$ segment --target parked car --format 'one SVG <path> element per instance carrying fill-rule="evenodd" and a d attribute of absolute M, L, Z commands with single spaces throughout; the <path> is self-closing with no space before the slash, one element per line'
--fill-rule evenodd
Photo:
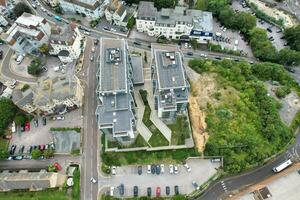
<path fill-rule="evenodd" d="M 147 173 L 150 174 L 151 174 L 151 165 L 147 165 Z"/>
<path fill-rule="evenodd" d="M 64 120 L 66 118 L 63 116 L 57 116 L 52 118 L 54 120 Z"/>
<path fill-rule="evenodd" d="M 158 176 L 161 172 L 161 168 L 160 165 L 156 165 L 156 173 Z"/>
<path fill-rule="evenodd" d="M 152 194 L 151 187 L 148 187 L 147 190 L 147 196 L 150 197 L 151 197 L 151 192 Z"/>
<path fill-rule="evenodd" d="M 15 160 L 22 160 L 23 158 L 23 156 L 21 155 L 20 156 L 16 156 L 12 158 Z"/>
<path fill-rule="evenodd" d="M 119 187 L 119 193 L 122 197 L 123 196 L 125 192 L 124 185 L 125 184 L 121 184 Z"/>
<path fill-rule="evenodd" d="M 52 141 L 52 143 L 50 143 L 50 148 L 53 150 L 55 150 L 55 145 Z"/>
<path fill-rule="evenodd" d="M 23 144 L 20 148 L 18 153 L 21 154 L 23 154 L 25 147 Z"/>
<path fill-rule="evenodd" d="M 38 128 L 38 119 L 34 119 L 33 121 L 36 128 L 37 126 Z"/>
<path fill-rule="evenodd" d="M 25 125 L 21 125 L 20 127 L 20 131 L 23 132 L 25 131 Z"/>
<path fill-rule="evenodd" d="M 0 59 L 3 59 L 3 50 L 0 50 Z"/>
<path fill-rule="evenodd" d="M 116 166 L 112 166 L 111 169 L 111 173 L 112 175 L 116 175 Z"/>
<path fill-rule="evenodd" d="M 17 64 L 21 64 L 22 60 L 23 62 L 24 57 L 21 55 L 19 55 L 16 59 Z"/>
<path fill-rule="evenodd" d="M 39 145 L 39 150 L 43 151 L 44 149 L 45 151 L 45 145 L 41 144 L 43 145 Z"/>
<path fill-rule="evenodd" d="M 92 62 L 94 60 L 94 56 L 92 55 L 91 54 L 90 61 Z"/>
<path fill-rule="evenodd" d="M 178 166 L 176 165 L 174 165 L 174 174 L 178 174 Z"/>
<path fill-rule="evenodd" d="M 109 31 L 110 29 L 106 26 L 104 27 L 103 28 L 103 29 Z"/>
<path fill-rule="evenodd" d="M 141 43 L 136 41 L 133 43 L 136 45 L 141 45 Z"/>
<path fill-rule="evenodd" d="M 191 169 L 187 163 L 185 163 L 184 166 L 188 172 L 191 172 Z"/>
<path fill-rule="evenodd" d="M 99 41 L 99 39 L 94 39 L 94 45 L 98 45 Z"/>
<path fill-rule="evenodd" d="M 151 173 L 154 174 L 156 173 L 156 166 L 155 165 L 151 165 Z"/>
<path fill-rule="evenodd" d="M 110 196 L 113 196 L 114 194 L 114 187 L 110 187 Z"/>
<path fill-rule="evenodd" d="M 169 165 L 169 169 L 171 175 L 172 174 L 174 173 L 173 165 Z"/>
<path fill-rule="evenodd" d="M 166 186 L 166 195 L 169 195 L 170 193 L 170 187 L 168 186 Z"/>
<path fill-rule="evenodd" d="M 10 155 L 13 155 L 14 154 L 16 149 L 16 145 L 12 145 L 10 149 Z"/>
<path fill-rule="evenodd" d="M 34 146 L 30 146 L 28 152 L 30 155 L 32 153 L 33 147 Z"/>
<path fill-rule="evenodd" d="M 158 187 L 156 189 L 156 197 L 160 197 L 161 193 L 161 189 L 162 188 Z"/>
<path fill-rule="evenodd" d="M 134 186 L 133 191 L 134 198 L 135 197 L 139 196 L 138 195 L 138 186 Z"/>
<path fill-rule="evenodd" d="M 179 195 L 179 189 L 178 185 L 175 185 L 174 188 L 175 195 Z"/>
<path fill-rule="evenodd" d="M 43 125 L 46 125 L 47 123 L 46 117 L 43 117 L 42 120 Z"/>
<path fill-rule="evenodd" d="M 189 56 L 193 56 L 193 52 L 187 52 L 188 57 Z"/>
<path fill-rule="evenodd" d="M 30 122 L 26 122 L 25 125 L 25 131 L 30 131 Z"/>
<path fill-rule="evenodd" d="M 161 171 L 162 175 L 164 172 L 164 164 L 162 164 L 160 165 Z"/>
<path fill-rule="evenodd" d="M 142 173 L 142 166 L 138 166 L 138 175 L 141 175 Z"/>
<path fill-rule="evenodd" d="M 93 47 L 91 51 L 94 52 L 95 52 L 95 47 Z"/>
<path fill-rule="evenodd" d="M 54 167 L 55 167 L 57 171 L 61 171 L 62 169 L 61 165 L 57 162 L 54 163 Z"/>
<path fill-rule="evenodd" d="M 194 181 L 192 181 L 192 185 L 193 185 L 195 189 L 199 190 L 200 188 L 200 186 Z"/>

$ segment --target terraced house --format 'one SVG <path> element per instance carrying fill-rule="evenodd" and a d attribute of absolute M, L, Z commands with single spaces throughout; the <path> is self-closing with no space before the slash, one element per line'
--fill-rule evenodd
<path fill-rule="evenodd" d="M 159 12 L 154 6 L 154 2 L 150 2 L 140 1 L 138 11 L 136 19 L 137 29 L 140 32 L 144 32 L 151 36 L 164 36 L 170 39 L 180 39 L 181 36 L 188 36 L 196 39 L 201 43 L 206 43 L 207 41 L 212 39 L 213 31 L 213 18 L 211 12 L 205 12 L 200 10 L 188 9 L 185 7 L 176 6 L 174 9 L 168 8 L 162 8 Z"/>
<path fill-rule="evenodd" d="M 107 7 L 105 11 L 105 16 L 107 20 L 108 21 L 113 24 L 121 26 L 126 26 L 128 21 L 127 12 L 125 6 L 118 0 L 113 0 Z"/>
<path fill-rule="evenodd" d="M 51 28 L 49 24 L 45 18 L 44 18 L 27 13 L 23 13 L 15 22 L 9 29 L 6 33 L 5 39 L 11 48 L 15 51 L 20 54 L 27 53 L 31 53 L 38 50 L 41 45 L 48 43 L 51 32 Z"/>
<path fill-rule="evenodd" d="M 89 18 L 94 19 L 96 19 L 103 16 L 106 5 L 111 1 L 109 0 L 60 0 L 60 2 L 59 2 L 61 7 L 65 12 L 69 12 L 74 13 L 83 14 Z"/>
<path fill-rule="evenodd" d="M 177 115 L 178 114 L 187 112 L 187 106 L 189 94 L 189 90 L 190 86 L 188 82 L 182 60 L 182 55 L 178 48 L 174 46 L 168 46 L 152 45 L 152 78 L 155 107 L 158 112 L 158 117 L 167 122 L 171 122 L 175 120 Z"/>
<path fill-rule="evenodd" d="M 99 129 L 110 139 L 115 139 L 124 144 L 133 142 L 136 134 L 136 120 L 134 106 L 132 72 L 132 67 L 128 52 L 127 42 L 123 39 L 114 39 L 102 38 L 100 42 L 101 49 L 100 52 L 100 57 L 99 70 L 97 74 L 98 83 L 97 92 L 98 105 L 97 108 L 96 113 Z"/>
<path fill-rule="evenodd" d="M 81 50 L 82 36 L 75 23 L 70 23 L 69 25 L 67 24 L 63 26 L 56 26 L 56 27 L 52 29 L 52 32 L 50 38 L 50 48 L 51 46 L 49 53 L 52 55 L 57 55 L 61 62 L 66 63 L 72 62 L 74 60 L 78 59 L 81 53 Z"/>

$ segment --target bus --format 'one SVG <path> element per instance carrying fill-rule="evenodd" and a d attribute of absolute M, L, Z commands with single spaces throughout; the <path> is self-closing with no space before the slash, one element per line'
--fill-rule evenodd
<path fill-rule="evenodd" d="M 289 159 L 287 160 L 275 167 L 273 167 L 273 172 L 277 173 L 280 172 L 288 167 L 293 164 L 291 160 Z"/>
<path fill-rule="evenodd" d="M 63 21 L 62 20 L 60 16 L 54 16 L 55 20 L 59 21 Z"/>

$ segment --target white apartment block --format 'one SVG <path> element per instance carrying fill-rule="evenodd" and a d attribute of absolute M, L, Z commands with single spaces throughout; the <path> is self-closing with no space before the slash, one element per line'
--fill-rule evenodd
<path fill-rule="evenodd" d="M 137 29 L 140 32 L 144 32 L 151 36 L 159 37 L 160 36 L 164 36 L 170 39 L 180 39 L 181 36 L 188 36 L 196 39 L 201 43 L 205 43 L 212 38 L 213 30 L 213 22 L 212 13 L 198 10 L 188 9 L 185 7 L 180 7 L 178 6 L 173 9 L 164 8 L 159 11 L 155 8 L 153 2 L 148 2 L 140 1 L 138 11 L 136 19 Z"/>
<path fill-rule="evenodd" d="M 43 44 L 48 43 L 51 32 L 51 28 L 49 24 L 45 18 L 44 18 L 27 13 L 23 13 L 15 22 L 9 29 L 6 33 L 6 37 L 5 39 L 11 48 L 19 54 L 30 53 L 34 51 L 37 51 L 39 47 Z"/>
<path fill-rule="evenodd" d="M 0 25 L 3 26 L 7 26 L 8 25 L 8 21 L 1 15 L 0 16 Z"/>
<path fill-rule="evenodd" d="M 113 24 L 120 26 L 126 26 L 127 24 L 127 20 L 125 20 L 127 13 L 125 6 L 118 0 L 113 0 L 107 7 L 105 10 L 105 14 L 106 20 Z"/>
<path fill-rule="evenodd" d="M 73 61 L 79 58 L 81 51 L 82 36 L 75 23 L 71 23 L 71 24 L 57 27 L 53 29 L 50 37 L 50 49 L 49 53 L 52 55 L 57 55 L 61 62 L 66 63 L 72 62 Z"/>
<path fill-rule="evenodd" d="M 104 14 L 105 8 L 107 4 L 108 4 L 110 0 L 60 0 L 60 5 L 62 9 L 66 12 L 77 13 L 83 13 L 89 18 L 94 19 L 101 18 Z"/>

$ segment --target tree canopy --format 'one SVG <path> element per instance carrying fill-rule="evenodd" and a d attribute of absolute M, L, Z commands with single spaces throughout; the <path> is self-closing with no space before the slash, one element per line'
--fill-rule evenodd
<path fill-rule="evenodd" d="M 18 17 L 21 16 L 24 12 L 29 13 L 33 14 L 32 13 L 32 10 L 30 8 L 26 3 L 20 2 L 18 3 L 17 3 L 13 9 L 13 12 L 17 18 Z"/>
<path fill-rule="evenodd" d="M 288 44 L 291 48 L 291 49 L 295 50 L 300 51 L 300 25 L 297 25 L 297 26 L 289 28 L 288 28 L 284 31 L 285 39 L 286 39 Z"/>
<path fill-rule="evenodd" d="M 4 98 L 0 98 L 0 135 L 2 135 L 4 134 L 7 127 L 13 120 L 17 111 L 17 108 L 10 99 Z"/>

